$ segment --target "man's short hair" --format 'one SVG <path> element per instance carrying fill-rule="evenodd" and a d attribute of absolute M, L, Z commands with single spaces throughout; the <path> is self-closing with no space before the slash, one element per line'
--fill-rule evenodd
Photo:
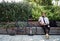
<path fill-rule="evenodd" d="M 43 14 L 46 14 L 46 12 L 41 12 L 41 16 Z"/>

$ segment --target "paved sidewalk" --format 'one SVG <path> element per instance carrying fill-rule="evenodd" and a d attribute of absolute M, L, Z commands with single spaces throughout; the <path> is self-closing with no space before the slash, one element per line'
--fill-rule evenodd
<path fill-rule="evenodd" d="M 32 36 L 24 35 L 17 35 L 13 36 L 7 35 L 0 35 L 0 41 L 60 41 L 60 35 L 50 35 L 50 39 L 46 39 L 45 36 L 46 35 L 36 35 Z"/>

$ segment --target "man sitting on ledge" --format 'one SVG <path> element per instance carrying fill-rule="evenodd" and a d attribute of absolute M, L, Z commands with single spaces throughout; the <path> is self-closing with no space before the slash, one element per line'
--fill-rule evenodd
<path fill-rule="evenodd" d="M 40 16 L 38 21 L 40 26 L 41 26 L 44 31 L 44 32 L 46 36 L 46 38 L 49 38 L 49 30 L 50 32 L 49 20 L 47 16 L 46 18 L 46 13 L 43 12 L 41 15 L 43 16 Z"/>

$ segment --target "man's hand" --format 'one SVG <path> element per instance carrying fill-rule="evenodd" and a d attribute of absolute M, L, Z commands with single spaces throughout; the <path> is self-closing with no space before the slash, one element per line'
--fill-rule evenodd
<path fill-rule="evenodd" d="M 47 25 L 44 23 L 40 22 L 40 25 Z"/>
<path fill-rule="evenodd" d="M 41 23 L 41 25 L 47 25 L 45 23 Z"/>

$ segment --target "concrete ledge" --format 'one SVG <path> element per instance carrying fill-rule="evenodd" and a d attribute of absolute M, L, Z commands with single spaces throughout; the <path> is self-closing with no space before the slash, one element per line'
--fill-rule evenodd
<path fill-rule="evenodd" d="M 29 27 L 32 28 L 32 32 L 34 33 L 31 34 L 44 34 L 44 32 L 42 28 L 40 27 Z M 55 34 L 59 35 L 60 33 L 60 27 L 50 27 L 50 33 L 48 34 Z M 29 33 L 29 30 L 27 30 L 28 32 L 26 33 Z"/>
<path fill-rule="evenodd" d="M 31 34 L 39 35 L 38 34 L 44 34 L 44 33 L 41 27 L 25 27 L 21 29 L 22 31 L 18 31 L 18 33 L 19 35 L 27 35 L 27 34 L 30 34 L 30 29 L 32 31 Z M 60 27 L 50 27 L 50 33 L 49 34 L 55 34 L 55 35 L 59 35 L 60 34 Z M 7 34 L 7 32 L 6 29 L 0 29 L 0 34 Z M 16 33 L 16 31 L 11 29 L 7 30 L 9 31 L 9 33 Z M 23 31 L 23 32 L 22 32 Z"/>

